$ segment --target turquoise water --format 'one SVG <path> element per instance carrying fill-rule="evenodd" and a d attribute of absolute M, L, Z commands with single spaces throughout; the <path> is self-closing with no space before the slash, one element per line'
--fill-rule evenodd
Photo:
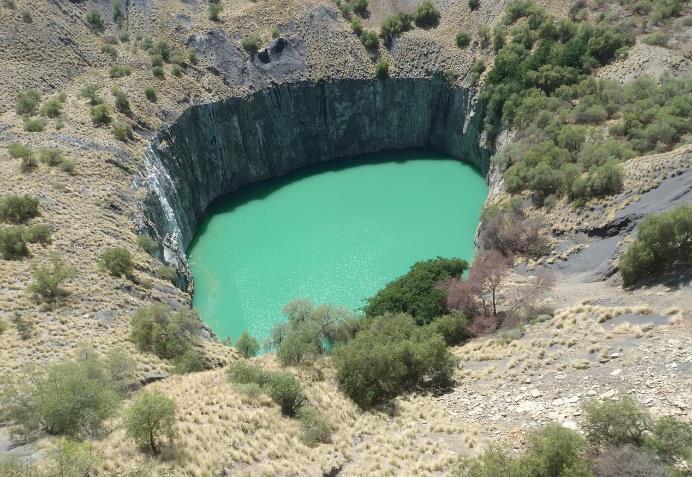
<path fill-rule="evenodd" d="M 195 283 L 193 305 L 204 320 L 220 338 L 230 337 L 234 341 L 246 329 L 262 343 L 276 321 L 283 320 L 281 307 L 294 298 L 308 298 L 316 304 L 328 303 L 356 310 L 372 295 L 390 280 L 406 272 L 414 262 L 438 256 L 471 259 L 473 252 L 473 236 L 487 192 L 484 179 L 475 168 L 432 150 L 411 150 L 372 154 L 305 169 L 285 177 L 248 186 L 215 202 L 209 209 L 188 252 Z"/>

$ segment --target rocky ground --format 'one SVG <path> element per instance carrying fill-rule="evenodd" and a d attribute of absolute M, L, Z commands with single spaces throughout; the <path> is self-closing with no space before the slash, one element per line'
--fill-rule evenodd
<path fill-rule="evenodd" d="M 0 7 L 0 192 L 27 193 L 39 198 L 42 215 L 34 222 L 48 224 L 53 232 L 52 244 L 31 247 L 29 260 L 0 261 L 0 317 L 8 322 L 18 316 L 32 324 L 30 336 L 23 340 L 13 326 L 1 336 L 0 375 L 21 372 L 23 365 L 69 359 L 84 342 L 103 352 L 122 347 L 136 356 L 140 375 L 169 371 L 169 365 L 154 356 L 137 353 L 128 338 L 130 317 L 140 305 L 156 300 L 177 307 L 190 305 L 190 296 L 155 274 L 159 263 L 135 245 L 138 198 L 132 185 L 150 138 L 191 104 L 213 101 L 285 81 L 374 76 L 374 63 L 333 3 L 325 0 L 230 0 L 217 23 L 209 20 L 203 0 L 129 0 L 125 24 L 132 39 L 116 45 L 117 59 L 101 51 L 106 36 L 117 31 L 109 21 L 104 34 L 92 34 L 84 19 L 88 8 L 97 8 L 109 20 L 110 1 L 15 0 L 16 8 Z M 670 153 L 627 161 L 624 194 L 590 203 L 585 213 L 560 203 L 545 217 L 554 232 L 554 253 L 539 263 L 526 263 L 519 272 L 546 266 L 558 272 L 558 283 L 549 301 L 560 310 L 554 319 L 528 327 L 523 337 L 510 341 L 501 335 L 474 340 L 454 351 L 462 360 L 457 386 L 440 396 L 410 395 L 398 399 L 392 408 L 362 414 L 337 389 L 328 363 L 322 380 L 296 369 L 316 406 L 333 415 L 337 430 L 332 444 L 309 449 L 298 442 L 295 423 L 284 418 L 266 401 L 249 402 L 226 383 L 223 369 L 166 379 L 152 385 L 177 398 L 183 415 L 179 428 L 185 441 L 185 452 L 162 460 L 145 459 L 119 430 L 94 445 L 104 456 L 98 475 L 124 475 L 139 468 L 147 475 L 313 475 L 325 472 L 334 475 L 437 475 L 450 472 L 458 455 L 471 455 L 497 440 L 520 450 L 527 430 L 552 420 L 579 428 L 579 404 L 588 399 L 608 399 L 627 392 L 656 412 L 692 417 L 691 292 L 689 283 L 623 291 L 615 277 L 596 282 L 612 265 L 611 261 L 641 214 L 689 200 L 691 150 L 687 145 Z M 462 51 L 453 44 L 457 31 L 474 32 L 480 23 L 496 23 L 505 5 L 501 0 L 482 0 L 480 9 L 471 13 L 466 1 L 437 0 L 443 16 L 437 29 L 409 31 L 378 53 L 391 61 L 393 76 L 453 75 L 463 85 L 472 61 L 483 56 L 492 65 L 492 51 L 474 43 Z M 684 28 L 669 49 L 638 43 L 626 60 L 602 69 L 601 76 L 624 81 L 643 73 L 688 72 L 689 54 Z M 47 309 L 34 301 L 27 290 L 33 264 L 46 263 L 50 252 L 59 252 L 79 273 L 66 287 L 71 294 L 62 305 Z M 111 86 L 120 86 L 129 96 L 132 115 L 112 114 L 133 126 L 134 136 L 125 143 L 114 138 L 107 127 L 94 127 L 80 89 L 94 83 L 112 109 Z M 63 128 L 52 119 L 44 132 L 27 133 L 14 109 L 17 93 L 35 86 L 47 97 L 60 91 L 66 94 Z M 179 79 L 166 64 L 165 80 L 151 76 L 149 54 L 134 46 L 137 33 L 167 40 L 177 51 L 197 50 L 198 65 L 186 64 Z M 34 147 L 58 146 L 77 164 L 74 176 L 42 164 L 32 174 L 21 173 L 18 160 L 8 158 L 6 146 L 17 139 Z M 106 276 L 96 266 L 102 248 L 117 245 L 130 249 L 137 264 L 133 280 Z M 411 8 L 413 1 L 373 0 L 365 24 L 374 29 L 386 14 Z M 11 451 L 39 458 L 51 439 L 19 447 L 0 428 L 0 453 Z M 222 365 L 238 357 L 232 349 L 213 340 L 200 344 L 209 364 Z M 251 32 L 260 32 L 265 52 L 251 59 L 240 47 L 240 39 Z M 132 75 L 113 80 L 107 73 L 113 64 L 129 64 Z M 539 2 L 558 15 L 566 15 L 571 3 L 548 0 Z M 156 88 L 158 102 L 148 102 L 142 90 L 146 84 Z M 281 38 L 271 41 L 272 28 L 278 28 Z M 261 359 L 274 366 L 271 356 Z"/>

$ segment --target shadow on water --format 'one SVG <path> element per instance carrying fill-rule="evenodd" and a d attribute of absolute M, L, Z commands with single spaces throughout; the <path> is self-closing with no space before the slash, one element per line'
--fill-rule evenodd
<path fill-rule="evenodd" d="M 200 238 L 207 230 L 211 218 L 215 215 L 233 212 L 236 208 L 254 201 L 265 199 L 286 186 L 319 174 L 334 173 L 356 167 L 380 165 L 386 163 L 404 164 L 409 161 L 418 160 L 434 161 L 439 160 L 455 160 L 447 154 L 434 148 L 417 148 L 411 149 L 391 150 L 330 160 L 320 164 L 303 167 L 280 177 L 255 182 L 242 187 L 235 191 L 217 198 L 210 205 L 205 212 L 205 216 L 198 225 L 195 235 L 188 248 L 188 252 L 194 248 Z M 460 161 L 471 167 L 481 175 L 481 172 L 473 164 Z M 233 200 L 228 200 L 230 196 Z"/>

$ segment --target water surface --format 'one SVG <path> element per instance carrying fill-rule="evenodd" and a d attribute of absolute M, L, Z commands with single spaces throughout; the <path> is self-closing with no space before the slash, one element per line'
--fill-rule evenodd
<path fill-rule="evenodd" d="M 487 192 L 483 177 L 471 166 L 429 149 L 372 154 L 305 169 L 281 178 L 250 185 L 215 202 L 209 209 L 188 252 L 195 283 L 193 306 L 220 338 L 230 337 L 234 341 L 246 329 L 262 342 L 275 322 L 282 320 L 281 307 L 295 297 L 310 298 L 315 304 L 328 303 L 356 310 L 373 294 L 390 280 L 406 272 L 414 262 L 439 256 L 472 259 L 474 233 Z"/>

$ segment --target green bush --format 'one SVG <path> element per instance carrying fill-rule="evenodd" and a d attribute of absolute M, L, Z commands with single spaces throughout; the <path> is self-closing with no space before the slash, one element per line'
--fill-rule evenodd
<path fill-rule="evenodd" d="M 189 49 L 187 52 L 187 57 L 190 64 L 195 65 L 199 62 L 198 61 L 197 52 L 193 49 Z"/>
<path fill-rule="evenodd" d="M 440 12 L 433 4 L 431 0 L 423 0 L 423 2 L 414 9 L 413 15 L 413 19 L 417 27 L 428 28 L 436 26 L 439 22 L 440 16 Z"/>
<path fill-rule="evenodd" d="M 313 447 L 321 443 L 330 443 L 333 430 L 331 425 L 326 419 L 318 410 L 311 406 L 304 406 L 297 412 L 297 416 L 301 424 L 301 438 L 302 442 L 311 447 Z"/>
<path fill-rule="evenodd" d="M 32 149 L 28 146 L 18 142 L 13 142 L 8 144 L 8 152 L 11 158 L 16 158 L 27 159 L 31 158 L 32 154 Z"/>
<path fill-rule="evenodd" d="M 112 59 L 117 58 L 117 51 L 114 45 L 110 44 L 106 44 L 102 46 L 101 51 L 103 53 L 109 55 Z"/>
<path fill-rule="evenodd" d="M 468 0 L 468 4 L 470 9 L 472 10 L 476 10 L 480 5 L 480 0 Z"/>
<path fill-rule="evenodd" d="M 176 438 L 176 417 L 177 407 L 175 402 L 160 392 L 141 391 L 125 414 L 125 427 L 128 435 L 142 448 L 147 448 L 155 454 L 159 453 L 164 441 L 170 443 Z"/>
<path fill-rule="evenodd" d="M 129 101 L 126 94 L 121 88 L 117 87 L 113 87 L 111 91 L 115 99 L 115 105 L 117 110 L 125 114 L 130 113 L 130 106 Z"/>
<path fill-rule="evenodd" d="M 643 443 L 644 433 L 651 425 L 651 419 L 647 411 L 643 408 L 629 396 L 621 396 L 617 401 L 607 400 L 602 402 L 594 401 L 586 403 L 582 406 L 585 418 L 582 427 L 589 441 L 597 445 L 609 445 L 616 446 L 631 445 L 638 446 Z"/>
<path fill-rule="evenodd" d="M 112 128 L 113 134 L 118 140 L 123 141 L 127 141 L 127 139 L 132 137 L 132 128 L 130 124 L 124 121 L 114 120 L 112 123 Z"/>
<path fill-rule="evenodd" d="M 461 313 L 455 311 L 448 315 L 441 316 L 433 321 L 430 326 L 444 338 L 446 344 L 449 346 L 457 345 L 465 341 L 471 337 L 471 333 L 468 328 L 470 323 L 469 319 Z"/>
<path fill-rule="evenodd" d="M 644 42 L 650 45 L 667 46 L 670 39 L 669 35 L 663 32 L 655 32 L 648 35 L 644 38 Z"/>
<path fill-rule="evenodd" d="M 190 310 L 182 309 L 174 312 L 166 305 L 159 303 L 153 304 L 139 308 L 131 320 L 131 330 L 130 339 L 140 351 L 151 352 L 163 359 L 174 359 L 182 357 L 192 348 L 196 340 L 199 323 L 194 313 Z"/>
<path fill-rule="evenodd" d="M 222 11 L 223 10 L 223 6 L 219 3 L 214 3 L 210 1 L 208 7 L 209 19 L 213 21 L 218 21 L 220 20 L 219 15 Z"/>
<path fill-rule="evenodd" d="M 40 109 L 40 115 L 51 118 L 56 118 L 60 117 L 62 113 L 63 103 L 59 98 L 50 98 L 43 103 Z"/>
<path fill-rule="evenodd" d="M 159 67 L 163 66 L 164 63 L 163 58 L 160 54 L 152 54 L 150 57 L 152 67 Z"/>
<path fill-rule="evenodd" d="M 56 166 L 62 163 L 63 159 L 63 152 L 60 148 L 50 147 L 45 147 L 40 149 L 39 150 L 39 159 L 41 162 L 50 166 Z"/>
<path fill-rule="evenodd" d="M 60 168 L 65 172 L 71 175 L 75 175 L 75 171 L 76 163 L 74 159 L 64 158 L 60 164 Z"/>
<path fill-rule="evenodd" d="M 388 40 L 389 40 L 393 37 L 411 29 L 413 19 L 412 15 L 404 13 L 389 15 L 382 20 L 380 31 L 380 36 Z"/>
<path fill-rule="evenodd" d="M 320 355 L 324 352 L 322 341 L 321 328 L 317 322 L 309 321 L 293 324 L 292 328 L 278 346 L 277 355 L 278 360 L 284 365 L 289 365 L 294 366 L 304 364 L 311 364 Z"/>
<path fill-rule="evenodd" d="M 366 13 L 368 8 L 369 2 L 368 0 L 351 0 L 350 3 L 352 7 L 354 12 L 360 15 Z"/>
<path fill-rule="evenodd" d="M 36 114 L 41 98 L 41 93 L 36 89 L 30 89 L 23 92 L 19 93 L 15 109 L 16 113 L 20 115 L 31 115 Z"/>
<path fill-rule="evenodd" d="M 36 224 L 31 226 L 23 228 L 23 235 L 25 240 L 30 243 L 38 243 L 45 244 L 50 241 L 51 231 L 47 225 L 43 224 Z"/>
<path fill-rule="evenodd" d="M 683 205 L 664 213 L 646 216 L 639 226 L 636 239 L 621 256 L 619 262 L 619 269 L 625 286 L 633 285 L 645 278 L 654 276 L 677 265 L 688 265 L 692 263 L 692 242 L 689 238 L 692 234 L 692 206 Z"/>
<path fill-rule="evenodd" d="M 130 38 L 129 34 L 130 33 L 125 30 L 119 30 L 117 33 L 117 38 L 121 43 L 125 43 L 129 42 Z"/>
<path fill-rule="evenodd" d="M 153 87 L 149 86 L 148 86 L 144 88 L 144 93 L 146 98 L 151 102 L 156 102 L 157 100 L 157 96 L 155 91 Z"/>
<path fill-rule="evenodd" d="M 469 34 L 465 32 L 459 32 L 456 36 L 456 44 L 458 48 L 466 48 L 470 43 L 471 39 Z"/>
<path fill-rule="evenodd" d="M 149 235 L 143 234 L 137 236 L 136 242 L 138 246 L 148 253 L 152 254 L 158 250 L 158 243 L 152 238 Z"/>
<path fill-rule="evenodd" d="M 183 71 L 181 66 L 176 64 L 173 64 L 171 68 L 171 72 L 175 77 L 179 77 L 181 76 Z"/>
<path fill-rule="evenodd" d="M 111 117 L 108 108 L 105 104 L 98 104 L 90 108 L 90 114 L 93 122 L 97 125 L 105 125 L 111 123 Z"/>
<path fill-rule="evenodd" d="M 443 314 L 444 310 L 443 301 L 446 293 L 436 286 L 438 282 L 444 279 L 460 276 L 468 267 L 467 261 L 455 258 L 451 259 L 438 258 L 419 262 L 413 265 L 408 273 L 389 283 L 374 296 L 368 299 L 364 311 L 367 316 L 376 316 L 388 313 L 407 313 L 414 317 L 419 324 L 424 324 Z"/>
<path fill-rule="evenodd" d="M 154 66 L 151 71 L 154 77 L 161 79 L 165 78 L 165 73 L 163 67 L 159 66 Z"/>
<path fill-rule="evenodd" d="M 94 106 L 102 103 L 103 99 L 98 95 L 98 91 L 99 87 L 93 84 L 92 85 L 88 85 L 83 88 L 80 92 L 80 96 L 84 98 L 89 99 L 90 105 Z"/>
<path fill-rule="evenodd" d="M 42 118 L 31 118 L 26 115 L 23 119 L 23 127 L 25 131 L 30 132 L 42 132 L 45 128 L 47 124 L 46 120 Z"/>
<path fill-rule="evenodd" d="M 120 78 L 131 75 L 131 68 L 125 65 L 115 65 L 110 68 L 109 73 L 110 78 Z"/>
<path fill-rule="evenodd" d="M 174 360 L 174 372 L 178 374 L 184 374 L 206 370 L 206 366 L 199 352 L 193 349 L 189 349 L 180 356 Z"/>
<path fill-rule="evenodd" d="M 258 51 L 260 46 L 261 40 L 261 36 L 257 33 L 251 33 L 245 37 L 241 41 L 241 45 L 244 50 L 253 57 Z"/>
<path fill-rule="evenodd" d="M 97 436 L 103 429 L 103 423 L 115 414 L 122 396 L 119 391 L 126 388 L 131 382 L 133 374 L 131 364 L 126 368 L 112 366 L 117 355 L 111 354 L 103 358 L 87 350 L 82 350 L 75 361 L 47 365 L 44 373 L 34 369 L 31 380 L 17 379 L 2 386 L 2 417 L 16 423 L 23 434 L 30 434 L 40 429 L 52 434 L 61 434 L 73 436 Z M 124 362 L 118 357 L 118 365 Z"/>
<path fill-rule="evenodd" d="M 163 279 L 174 282 L 177 277 L 177 271 L 175 267 L 164 265 L 162 265 L 156 268 L 156 274 Z"/>
<path fill-rule="evenodd" d="M 15 260 L 28 255 L 27 241 L 24 235 L 24 227 L 4 227 L 0 228 L 0 252 L 4 260 Z"/>
<path fill-rule="evenodd" d="M 663 416 L 656 421 L 651 429 L 651 434 L 645 438 L 644 444 L 644 448 L 651 450 L 653 452 L 666 463 L 670 465 L 675 465 L 685 462 L 689 463 L 692 459 L 692 424 L 678 420 L 671 416 Z"/>
<path fill-rule="evenodd" d="M 98 463 L 98 459 L 89 446 L 85 444 L 69 439 L 64 438 L 60 438 L 52 448 L 48 452 L 49 461 L 54 469 L 49 475 L 58 477 L 76 477 L 90 475 Z"/>
<path fill-rule="evenodd" d="M 389 63 L 385 60 L 381 60 L 376 63 L 375 68 L 375 74 L 378 79 L 386 79 L 389 75 Z"/>
<path fill-rule="evenodd" d="M 240 390 L 254 392 L 259 388 L 262 392 L 266 392 L 280 407 L 284 415 L 294 416 L 303 405 L 304 399 L 299 382 L 291 373 L 280 371 L 274 372 L 268 371 L 257 365 L 254 365 L 244 361 L 238 361 L 230 366 L 228 375 L 230 382 L 239 387 Z"/>
<path fill-rule="evenodd" d="M 355 337 L 335 350 L 334 359 L 339 387 L 362 408 L 368 408 L 380 402 L 394 397 L 398 394 L 414 387 L 447 385 L 451 379 L 455 365 L 455 359 L 447 349 L 444 338 L 431 327 L 417 327 L 413 318 L 403 314 L 392 315 L 388 314 L 368 321 Z"/>
<path fill-rule="evenodd" d="M 360 36 L 363 32 L 364 27 L 363 26 L 363 22 L 361 18 L 357 16 L 354 16 L 351 20 L 350 25 L 353 32 L 358 36 Z"/>
<path fill-rule="evenodd" d="M 15 195 L 13 194 L 0 197 L 0 221 L 16 224 L 24 223 L 30 219 L 38 216 L 39 212 L 38 208 L 39 200 L 27 195 Z"/>
<path fill-rule="evenodd" d="M 372 30 L 364 30 L 360 36 L 361 42 L 367 50 L 373 51 L 377 50 L 379 44 L 379 40 L 378 36 L 376 32 Z"/>
<path fill-rule="evenodd" d="M 6 332 L 9 327 L 9 324 L 4 319 L 0 319 L 0 335 L 1 335 L 5 332 Z"/>
<path fill-rule="evenodd" d="M 259 350 L 259 344 L 255 338 L 250 335 L 247 331 L 244 331 L 239 338 L 235 345 L 236 349 L 240 352 L 243 357 L 248 358 L 256 355 Z"/>
<path fill-rule="evenodd" d="M 114 276 L 118 276 L 119 277 L 123 275 L 128 276 L 132 275 L 133 266 L 131 253 L 126 249 L 122 247 L 109 247 L 102 252 L 99 264 L 100 267 Z"/>
<path fill-rule="evenodd" d="M 96 33 L 103 31 L 105 26 L 102 18 L 100 14 L 97 10 L 92 9 L 87 12 L 86 16 L 86 20 L 91 30 Z"/>
<path fill-rule="evenodd" d="M 33 271 L 33 281 L 29 285 L 29 291 L 33 293 L 36 298 L 41 301 L 52 303 L 66 295 L 66 291 L 62 288 L 62 284 L 68 279 L 76 275 L 76 270 L 65 263 L 58 254 L 52 254 L 50 258 L 50 267 L 42 266 L 35 267 Z"/>

